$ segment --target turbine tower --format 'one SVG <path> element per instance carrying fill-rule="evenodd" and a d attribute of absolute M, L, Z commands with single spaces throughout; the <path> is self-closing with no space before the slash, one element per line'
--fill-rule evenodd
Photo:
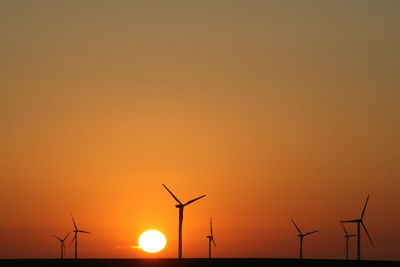
<path fill-rule="evenodd" d="M 71 217 L 73 222 L 74 228 L 73 233 L 74 231 L 74 236 L 71 242 L 71 244 L 74 240 L 75 242 L 75 259 L 79 258 L 78 257 L 78 233 L 84 233 L 89 234 L 91 233 L 83 230 L 78 229 L 78 228 L 74 219 L 71 213 Z"/>
<path fill-rule="evenodd" d="M 69 232 L 63 239 L 57 236 L 53 235 L 54 237 L 60 241 L 61 256 L 59 257 L 62 259 L 64 258 L 65 248 L 65 240 L 67 239 L 71 232 Z"/>
<path fill-rule="evenodd" d="M 291 220 L 292 222 L 299 233 L 298 236 L 300 240 L 300 247 L 299 258 L 301 259 L 303 258 L 302 254 L 303 240 L 304 236 L 310 235 L 319 231 L 317 230 L 303 234 L 302 232 L 296 224 L 292 218 Z"/>
<path fill-rule="evenodd" d="M 162 184 L 164 187 L 178 203 L 175 207 L 179 209 L 179 230 L 178 249 L 178 258 L 181 259 L 182 259 L 182 231 L 183 217 L 184 207 L 206 196 L 207 195 L 203 195 L 201 196 L 196 198 L 189 201 L 184 204 L 163 184 Z"/>
<path fill-rule="evenodd" d="M 212 222 L 212 218 L 210 218 L 210 234 L 211 235 L 207 236 L 209 243 L 208 241 L 209 245 L 209 259 L 211 259 L 211 244 L 212 242 L 215 248 L 216 246 L 216 245 L 213 234 Z"/>
<path fill-rule="evenodd" d="M 345 233 L 344 238 L 345 236 L 346 241 L 345 245 L 346 259 L 347 260 L 349 259 L 348 248 L 349 240 L 351 237 L 358 236 L 354 234 L 349 234 L 343 224 L 342 222 L 341 224 Z"/>
<path fill-rule="evenodd" d="M 343 220 L 339 222 L 346 223 L 357 223 L 357 259 L 360 260 L 361 258 L 361 234 L 360 228 L 362 226 L 367 235 L 368 238 L 372 246 L 373 246 L 373 242 L 366 227 L 363 222 L 363 219 L 365 212 L 369 199 L 369 194 L 368 196 L 361 214 L 361 216 L 359 219 L 349 220 Z"/>

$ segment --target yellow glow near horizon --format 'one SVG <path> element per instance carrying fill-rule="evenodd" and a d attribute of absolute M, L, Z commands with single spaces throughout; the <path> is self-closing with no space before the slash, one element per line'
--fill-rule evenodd
<path fill-rule="evenodd" d="M 139 243 L 139 247 L 146 252 L 151 253 L 155 253 L 160 251 L 163 250 L 166 244 L 166 239 L 164 235 L 160 231 L 154 230 L 147 230 L 141 234 L 138 241 Z"/>

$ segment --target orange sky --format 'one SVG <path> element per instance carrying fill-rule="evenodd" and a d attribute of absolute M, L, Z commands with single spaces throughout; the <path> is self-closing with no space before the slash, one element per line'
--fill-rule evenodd
<path fill-rule="evenodd" d="M 80 238 L 80 256 L 85 257 L 176 257 L 178 212 L 173 200 L 160 184 L 165 184 L 184 201 L 203 194 L 208 196 L 185 209 L 184 223 L 184 257 L 207 257 L 209 216 L 213 216 L 216 242 L 215 257 L 298 257 L 298 239 L 289 218 L 294 218 L 304 231 L 317 229 L 321 232 L 304 240 L 304 257 L 343 258 L 344 237 L 337 220 L 357 218 L 367 195 L 371 195 L 365 221 L 375 242 L 371 248 L 363 238 L 362 256 L 369 259 L 400 259 L 399 169 L 400 39 L 400 1 L 230 1 L 229 5 L 222 1 L 0 1 L 0 211 L 2 215 L 0 222 L 0 258 L 58 257 L 58 242 L 50 236 L 66 234 L 72 227 L 70 213 L 74 214 L 79 226 L 94 233 Z M 151 227 L 164 232 L 168 241 L 166 249 L 161 253 L 150 255 L 132 248 L 141 232 Z M 355 241 L 351 245 L 351 257 L 355 257 Z M 72 256 L 72 248 L 68 248 L 67 257 Z"/>

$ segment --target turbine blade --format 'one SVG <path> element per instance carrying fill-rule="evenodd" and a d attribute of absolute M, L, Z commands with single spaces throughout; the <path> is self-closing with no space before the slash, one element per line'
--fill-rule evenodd
<path fill-rule="evenodd" d="M 76 223 L 73 216 L 72 215 L 71 213 L 71 217 L 76 231 L 77 230 L 78 230 Z"/>
<path fill-rule="evenodd" d="M 292 218 L 291 220 L 298 232 L 302 235 L 303 235 L 303 234 L 297 225 Z"/>
<path fill-rule="evenodd" d="M 213 231 L 212 222 L 212 218 L 210 218 L 210 231 L 212 237 L 213 235 Z"/>
<path fill-rule="evenodd" d="M 212 239 L 211 239 L 213 243 L 214 247 L 216 247 L 216 244 L 214 238 L 212 236 Z"/>
<path fill-rule="evenodd" d="M 184 204 L 184 206 L 188 205 L 206 196 L 207 195 L 203 195 L 201 196 L 191 200 Z"/>
<path fill-rule="evenodd" d="M 54 235 L 52 236 L 54 237 L 60 241 L 62 241 L 62 239 Z"/>
<path fill-rule="evenodd" d="M 358 222 L 358 220 L 341 220 L 343 221 L 339 221 L 343 223 L 344 222 L 345 223 L 349 223 Z"/>
<path fill-rule="evenodd" d="M 305 236 L 313 234 L 318 232 L 318 230 L 310 232 L 304 234 L 303 236 Z"/>
<path fill-rule="evenodd" d="M 314 230 L 316 231 L 312 231 L 304 234 L 304 236 L 313 234 L 318 232 L 318 230 Z"/>
<path fill-rule="evenodd" d="M 69 232 L 64 238 L 63 241 L 65 241 L 71 233 L 73 231 Z"/>
<path fill-rule="evenodd" d="M 373 246 L 373 242 L 371 237 L 370 236 L 368 231 L 363 222 L 361 220 L 361 225 L 362 225 L 365 231 L 372 246 Z"/>
<path fill-rule="evenodd" d="M 91 232 L 89 232 L 82 230 L 78 230 L 78 232 L 89 234 L 91 234 Z"/>
<path fill-rule="evenodd" d="M 349 235 L 346 229 L 343 224 L 342 222 L 341 225 L 346 235 Z"/>
<path fill-rule="evenodd" d="M 361 219 L 359 220 L 362 220 L 364 216 L 365 211 L 368 203 L 369 198 L 369 194 L 367 198 L 367 199 L 361 214 Z"/>
<path fill-rule="evenodd" d="M 74 236 L 69 245 L 70 246 L 71 246 L 76 238 L 77 232 L 75 232 Z"/>
<path fill-rule="evenodd" d="M 182 205 L 182 204 L 178 198 L 163 184 L 162 184 L 164 187 L 171 195 L 178 203 Z"/>

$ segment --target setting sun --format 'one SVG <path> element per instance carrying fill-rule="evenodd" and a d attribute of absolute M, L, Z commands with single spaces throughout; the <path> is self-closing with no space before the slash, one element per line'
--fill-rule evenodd
<path fill-rule="evenodd" d="M 141 234 L 138 241 L 139 243 L 139 247 L 146 252 L 151 253 L 155 253 L 160 251 L 163 250 L 166 244 L 166 239 L 164 235 L 160 231 L 154 230 L 147 230 Z"/>

